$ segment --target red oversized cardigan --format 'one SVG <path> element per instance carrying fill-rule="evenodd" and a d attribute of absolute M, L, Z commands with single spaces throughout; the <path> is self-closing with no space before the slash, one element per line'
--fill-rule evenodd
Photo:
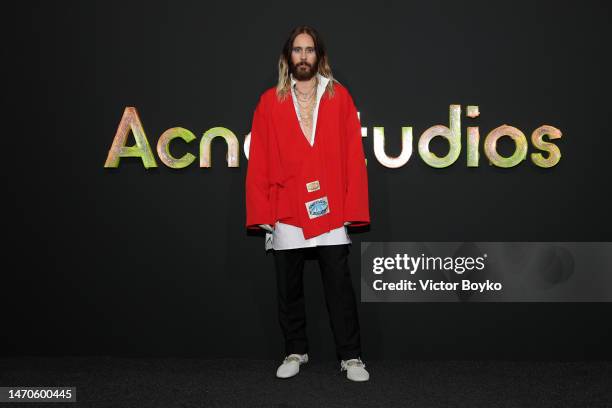
<path fill-rule="evenodd" d="M 335 94 L 332 98 L 327 91 L 320 99 L 314 143 L 312 147 L 301 130 L 291 96 L 287 95 L 283 102 L 278 101 L 275 87 L 270 88 L 261 95 L 253 116 L 246 181 L 246 228 L 251 229 L 260 229 L 259 224 L 274 224 L 278 221 L 302 228 L 304 238 L 308 239 L 342 226 L 349 220 L 353 226 L 363 226 L 370 223 L 368 195 L 368 182 L 361 133 L 361 126 L 353 100 L 347 88 L 334 81 Z M 314 218 L 310 218 L 307 203 L 327 196 L 328 212 Z M 317 191 L 308 191 L 306 184 L 319 181 Z"/>

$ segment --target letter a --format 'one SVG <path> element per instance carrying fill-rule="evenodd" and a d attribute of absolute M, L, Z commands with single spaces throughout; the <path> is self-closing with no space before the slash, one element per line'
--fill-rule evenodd
<path fill-rule="evenodd" d="M 141 157 L 145 168 L 157 167 L 153 154 L 150 147 L 141 122 L 135 107 L 126 107 L 121 120 L 119 124 L 111 147 L 108 154 L 104 167 L 109 168 L 117 168 L 121 157 Z M 136 144 L 128 147 L 125 146 L 130 130 L 132 131 Z"/>

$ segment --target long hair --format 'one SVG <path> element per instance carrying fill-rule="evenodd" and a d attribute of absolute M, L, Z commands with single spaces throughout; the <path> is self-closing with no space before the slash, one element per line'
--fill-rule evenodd
<path fill-rule="evenodd" d="M 338 82 L 333 76 L 328 57 L 326 48 L 321 37 L 315 29 L 306 25 L 301 25 L 292 30 L 283 47 L 278 62 L 278 82 L 276 88 L 277 98 L 282 102 L 289 93 L 291 81 L 290 78 L 290 66 L 293 43 L 296 37 L 300 34 L 305 33 L 311 36 L 313 40 L 317 59 L 317 72 L 330 79 L 326 87 L 326 91 L 329 95 L 329 97 L 333 97 L 334 93 L 334 82 Z"/>

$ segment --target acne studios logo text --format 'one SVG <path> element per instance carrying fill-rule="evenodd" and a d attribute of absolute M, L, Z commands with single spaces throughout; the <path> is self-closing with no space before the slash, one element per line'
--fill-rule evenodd
<path fill-rule="evenodd" d="M 454 104 L 449 106 L 449 126 L 435 125 L 428 128 L 421 135 L 418 142 L 418 153 L 422 160 L 431 167 L 442 168 L 450 166 L 459 159 L 462 148 L 461 117 L 461 105 Z M 141 120 L 135 107 L 126 107 L 120 121 L 104 165 L 107 168 L 118 168 L 121 158 L 133 157 L 140 158 L 145 168 L 157 167 L 157 162 L 152 151 Z M 528 141 L 524 133 L 516 127 L 505 124 L 494 128 L 485 136 L 482 149 L 490 165 L 506 168 L 513 167 L 527 159 Z M 537 151 L 530 154 L 531 161 L 538 167 L 547 168 L 555 166 L 561 160 L 561 152 L 558 146 L 549 141 L 562 138 L 561 130 L 549 125 L 541 125 L 533 131 L 530 139 L 533 146 Z M 224 127 L 212 127 L 202 134 L 199 144 L 199 167 L 204 168 L 212 167 L 211 146 L 213 139 L 218 138 L 227 144 L 227 167 L 239 167 L 240 143 L 235 133 Z M 405 165 L 412 155 L 413 149 L 412 126 L 401 127 L 402 152 L 397 156 L 388 156 L 385 147 L 385 127 L 373 127 L 373 146 L 374 154 L 379 163 L 388 168 L 398 168 Z M 170 144 L 177 138 L 188 144 L 197 138 L 190 130 L 180 127 L 172 127 L 163 132 L 157 143 L 157 154 L 162 163 L 170 168 L 179 169 L 189 166 L 196 160 L 196 156 L 189 152 L 178 158 L 173 156 L 170 150 Z M 467 167 L 478 167 L 480 162 L 480 131 L 478 126 L 469 126 L 465 139 Z M 430 150 L 430 141 L 437 137 L 441 137 L 447 141 L 449 149 L 445 156 L 440 157 Z M 514 143 L 514 152 L 509 156 L 502 156 L 498 153 L 497 144 L 502 137 L 510 137 Z M 480 115 L 479 106 L 467 105 L 466 117 L 475 118 Z M 245 136 L 243 146 L 244 155 L 248 160 L 251 133 Z M 136 143 L 132 146 L 127 146 L 128 137 L 132 132 Z M 368 128 L 362 126 L 361 133 L 362 137 L 367 137 Z"/>

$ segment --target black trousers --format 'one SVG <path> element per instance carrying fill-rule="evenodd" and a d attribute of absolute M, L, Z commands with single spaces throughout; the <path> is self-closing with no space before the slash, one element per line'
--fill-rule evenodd
<path fill-rule="evenodd" d="M 308 352 L 308 342 L 306 334 L 306 321 L 303 282 L 303 274 L 306 251 L 314 251 L 319 263 L 325 295 L 326 303 L 336 347 L 337 358 L 344 360 L 361 357 L 360 332 L 356 302 L 348 264 L 349 244 L 321 246 L 309 248 L 302 248 L 283 250 L 273 250 L 277 277 L 278 297 L 278 317 L 285 341 L 285 350 L 287 355 L 295 353 L 303 354 Z"/>

